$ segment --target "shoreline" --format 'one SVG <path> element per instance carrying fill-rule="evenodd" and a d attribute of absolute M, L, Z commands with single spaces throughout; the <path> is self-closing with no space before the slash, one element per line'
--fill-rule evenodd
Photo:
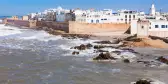
<path fill-rule="evenodd" d="M 161 70 L 166 70 L 168 67 L 166 63 L 164 63 L 165 58 L 162 58 L 158 60 L 159 57 L 168 55 L 167 48 L 166 49 L 162 48 L 142 47 L 128 47 L 130 46 L 124 47 L 118 47 L 119 43 L 120 42 L 121 42 L 127 37 L 118 38 L 121 36 L 116 36 L 112 37 L 108 36 L 109 37 L 103 36 L 92 36 L 88 35 L 68 34 L 64 34 L 62 33 L 55 36 L 60 35 L 64 38 L 71 40 L 72 39 L 82 39 L 79 41 L 85 41 L 85 39 L 87 43 L 86 43 L 84 42 L 83 44 L 79 42 L 75 43 L 75 45 L 71 45 L 72 48 L 71 49 L 68 47 L 70 51 L 70 55 L 80 57 L 81 56 L 83 51 L 86 51 L 87 55 L 90 55 L 92 60 L 89 60 L 81 59 L 84 60 L 87 62 L 91 62 L 93 64 L 102 63 L 106 65 L 107 64 L 115 65 L 124 70 L 128 70 L 128 71 L 134 68 L 136 68 L 135 72 L 137 69 L 138 71 L 134 73 L 134 74 L 138 75 L 138 79 L 140 77 L 138 72 L 146 74 L 147 72 L 143 71 L 145 69 L 149 73 L 159 75 L 161 71 L 157 71 L 158 69 Z M 151 75 L 148 76 L 144 75 L 144 78 L 155 78 L 158 80 L 165 82 L 163 78 L 163 81 L 162 78 L 164 77 L 158 78 L 158 76 L 155 77 Z M 93 62 L 93 58 L 95 58 L 99 56 L 103 58 L 106 57 L 111 60 L 101 60 L 99 57 L 98 59 L 100 60 L 94 60 Z M 139 41 L 139 38 L 134 37 L 126 40 L 131 40 L 133 39 L 137 41 L 137 38 Z M 89 39 L 94 40 L 96 41 L 91 42 L 86 40 L 91 40 Z M 71 51 L 75 51 L 75 55 L 72 54 Z M 133 77 L 134 77 L 134 75 L 129 73 L 127 73 Z M 166 72 L 162 72 L 163 74 L 168 73 Z M 128 82 L 135 81 L 135 79 L 133 80 L 132 80 Z M 117 41 L 116 39 L 118 39 L 122 41 Z M 124 67 L 129 66 L 126 68 Z M 88 44 L 89 42 L 91 43 L 89 44 Z M 116 47 L 114 46 L 115 44 L 116 46 Z M 88 50 L 89 52 L 89 53 L 87 52 Z M 156 72 L 151 72 L 154 71 Z M 47 30 L 46 32 L 48 32 Z M 56 30 L 55 32 L 57 32 Z M 90 52 L 91 50 L 91 54 Z M 64 35 L 66 36 L 63 36 Z M 107 53 L 108 52 L 110 53 Z M 102 53 L 104 54 L 101 54 Z M 150 71 L 151 70 L 153 71 Z"/>

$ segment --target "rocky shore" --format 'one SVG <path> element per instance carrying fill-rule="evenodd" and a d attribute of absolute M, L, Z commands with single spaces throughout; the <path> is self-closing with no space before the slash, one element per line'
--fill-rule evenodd
<path fill-rule="evenodd" d="M 82 51 L 86 51 L 86 50 L 90 51 L 93 50 L 92 54 L 93 53 L 94 54 L 90 60 L 93 62 L 105 62 L 127 64 L 131 66 L 133 64 L 137 64 L 147 68 L 153 67 L 157 68 L 168 67 L 168 56 L 167 58 L 168 52 L 167 53 L 168 47 L 168 43 L 167 45 L 168 40 L 166 39 L 162 39 L 154 37 L 140 38 L 139 39 L 136 35 L 134 36 L 121 36 L 123 35 L 116 37 L 118 36 L 103 37 L 90 35 L 76 34 L 68 34 L 64 32 L 55 30 L 51 29 L 53 28 L 48 28 L 42 27 L 44 28 L 37 28 L 37 30 L 44 30 L 50 34 L 55 35 L 61 35 L 63 38 L 68 39 L 81 39 L 85 40 L 90 39 L 95 39 L 99 41 L 96 41 L 89 43 L 80 44 L 80 43 L 76 46 L 71 46 L 70 50 L 71 49 L 72 50 L 71 54 L 76 56 L 80 55 Z M 130 83 L 132 84 L 166 84 L 150 79 L 141 79 L 134 82 Z M 155 51 L 151 49 L 159 49 Z"/>
<path fill-rule="evenodd" d="M 80 55 L 80 52 L 87 50 L 94 50 L 93 54 L 94 52 L 96 55 L 91 59 L 94 63 L 94 61 L 99 62 L 108 62 L 117 63 L 134 64 L 139 64 L 143 66 L 144 67 L 153 67 L 157 68 L 168 67 L 168 57 L 164 55 L 159 54 L 161 55 L 156 56 L 152 54 L 148 53 L 148 54 L 143 53 L 136 50 L 133 48 L 141 48 L 141 50 L 145 48 L 162 49 L 168 50 L 168 45 L 165 41 L 158 39 L 154 39 L 149 37 L 147 38 L 139 38 L 135 36 L 130 36 L 132 37 L 121 38 L 105 37 L 109 39 L 110 40 L 105 40 L 97 39 L 100 41 L 91 42 L 93 43 L 80 44 L 77 46 L 73 46 L 69 49 L 75 50 L 72 53 L 72 55 Z M 164 83 L 163 83 L 149 79 L 141 79 L 143 80 L 139 80 L 136 82 L 130 84 L 166 84 Z M 76 39 L 79 37 L 75 38 L 72 36 L 71 40 L 72 39 Z M 86 39 L 89 39 L 89 37 L 87 38 L 83 37 Z M 69 37 L 64 37 L 67 38 L 69 39 Z M 72 35 L 68 35 L 70 36 Z M 80 38 L 82 38 L 81 36 Z M 98 38 L 100 38 L 99 36 Z"/>

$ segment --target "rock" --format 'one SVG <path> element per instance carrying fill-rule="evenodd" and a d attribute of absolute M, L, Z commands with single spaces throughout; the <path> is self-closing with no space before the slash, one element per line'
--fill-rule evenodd
<path fill-rule="evenodd" d="M 82 44 L 79 46 L 74 47 L 74 49 L 82 50 L 86 50 L 87 49 L 86 45 Z"/>
<path fill-rule="evenodd" d="M 105 46 L 100 45 L 96 45 L 95 44 L 94 49 L 98 49 L 105 48 Z"/>
<path fill-rule="evenodd" d="M 128 48 L 123 48 L 122 50 L 130 52 L 136 52 L 132 49 Z"/>
<path fill-rule="evenodd" d="M 135 82 L 130 83 L 132 84 L 165 84 L 165 83 L 155 79 L 148 78 L 146 79 L 141 79 Z"/>
<path fill-rule="evenodd" d="M 120 49 L 127 52 L 131 52 L 136 54 L 140 54 L 139 53 L 132 49 L 128 48 L 122 48 L 124 49 Z"/>
<path fill-rule="evenodd" d="M 86 45 L 86 46 L 88 49 L 92 47 L 93 47 L 93 45 L 89 43 L 89 44 Z"/>
<path fill-rule="evenodd" d="M 97 52 L 108 52 L 110 51 L 101 50 L 97 50 Z"/>
<path fill-rule="evenodd" d="M 130 63 L 130 61 L 131 60 L 127 59 L 122 60 L 125 62 L 123 63 Z"/>
<path fill-rule="evenodd" d="M 137 63 L 139 63 L 150 64 L 150 61 L 137 61 Z"/>
<path fill-rule="evenodd" d="M 80 53 L 75 51 L 71 53 L 73 54 L 71 55 L 78 55 Z"/>
<path fill-rule="evenodd" d="M 92 59 L 94 60 L 114 60 L 116 59 L 109 54 L 111 53 L 106 52 L 108 53 L 103 54 L 105 53 L 101 53 L 96 57 Z"/>
<path fill-rule="evenodd" d="M 99 41 L 93 43 L 102 44 L 119 44 L 120 42 L 120 40 L 118 39 L 111 41 Z"/>
<path fill-rule="evenodd" d="M 159 57 L 157 60 L 166 64 L 168 64 L 168 58 L 161 56 L 163 57 Z"/>
<path fill-rule="evenodd" d="M 111 42 L 109 41 L 98 41 L 93 43 L 102 44 L 111 44 Z"/>
<path fill-rule="evenodd" d="M 84 34 L 62 34 L 62 37 L 70 39 L 75 39 L 79 38 L 88 39 L 90 38 L 90 35 Z"/>
<path fill-rule="evenodd" d="M 149 81 L 144 79 L 140 79 L 142 80 L 138 80 L 135 84 L 151 84 L 151 81 Z"/>
<path fill-rule="evenodd" d="M 137 36 L 135 35 L 133 36 L 131 36 L 124 39 L 126 41 L 128 41 L 139 42 L 143 40 L 141 38 L 137 38 Z"/>
<path fill-rule="evenodd" d="M 88 44 L 86 45 L 82 44 L 79 46 L 75 46 L 74 49 L 83 50 L 89 49 L 94 46 L 92 44 Z M 69 48 L 72 49 L 74 48 Z"/>

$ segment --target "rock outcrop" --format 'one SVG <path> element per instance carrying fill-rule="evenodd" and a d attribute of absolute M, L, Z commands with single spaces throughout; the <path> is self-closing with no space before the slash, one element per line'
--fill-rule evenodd
<path fill-rule="evenodd" d="M 125 62 L 123 63 L 130 63 L 130 61 L 131 60 L 127 59 L 122 60 Z"/>
<path fill-rule="evenodd" d="M 120 40 L 118 39 L 116 39 L 112 41 L 97 41 L 93 43 L 102 44 L 119 44 L 120 42 Z"/>
<path fill-rule="evenodd" d="M 151 81 L 143 79 L 141 79 L 139 80 L 134 84 L 151 84 Z"/>
<path fill-rule="evenodd" d="M 71 55 L 79 55 L 79 52 L 75 51 L 71 53 L 73 54 Z"/>
<path fill-rule="evenodd" d="M 159 57 L 157 60 L 163 63 L 168 64 L 168 58 L 161 56 L 163 57 Z"/>
<path fill-rule="evenodd" d="M 76 49 L 82 51 L 80 50 L 84 50 L 92 48 L 94 46 L 91 44 L 86 44 L 88 45 L 81 44 L 80 46 L 76 46 L 73 48 L 70 49 Z"/>
<path fill-rule="evenodd" d="M 62 34 L 62 37 L 70 39 L 75 39 L 79 38 L 88 39 L 90 38 L 90 35 L 84 34 Z"/>
<path fill-rule="evenodd" d="M 92 59 L 94 60 L 115 60 L 115 58 L 111 56 L 111 54 L 107 52 L 108 53 L 101 53 L 96 57 Z"/>

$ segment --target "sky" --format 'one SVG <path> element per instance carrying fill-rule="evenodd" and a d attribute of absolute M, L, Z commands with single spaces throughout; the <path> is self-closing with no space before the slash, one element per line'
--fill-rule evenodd
<path fill-rule="evenodd" d="M 60 6 L 64 8 L 71 9 L 76 8 L 87 9 L 91 8 L 100 9 L 111 9 L 115 10 L 122 9 L 127 9 L 141 11 L 149 12 L 151 5 L 153 2 L 156 6 L 157 10 L 163 9 L 161 10 L 167 12 L 168 12 L 168 0 L 1 0 L 0 5 L 0 15 L 24 15 L 33 12 L 40 12 L 46 10 L 44 9 L 53 8 L 58 8 L 56 7 Z"/>

